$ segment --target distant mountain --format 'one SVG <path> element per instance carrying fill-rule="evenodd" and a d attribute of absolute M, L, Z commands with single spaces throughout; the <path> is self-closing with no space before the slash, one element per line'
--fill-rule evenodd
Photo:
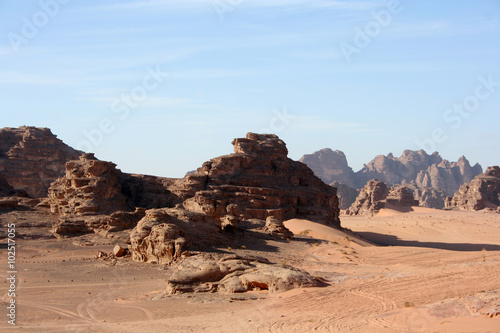
<path fill-rule="evenodd" d="M 416 200 L 420 201 L 421 206 L 444 208 L 444 198 L 455 193 L 462 184 L 469 182 L 476 176 L 482 173 L 482 167 L 478 164 L 471 166 L 468 160 L 463 156 L 456 162 L 450 162 L 444 159 L 436 152 L 430 155 L 422 150 L 417 151 L 405 150 L 400 157 L 394 157 L 391 152 L 387 156 L 381 155 L 377 156 L 360 170 L 355 172 L 349 167 L 344 153 L 326 148 L 312 154 L 304 155 L 300 160 L 311 168 L 320 179 L 329 184 L 336 181 L 356 189 L 361 189 L 370 180 L 377 179 L 389 185 L 403 184 L 413 191 Z"/>
<path fill-rule="evenodd" d="M 304 155 L 299 161 L 307 165 L 312 169 L 316 176 L 323 180 L 325 183 L 330 184 L 336 181 L 353 188 L 356 187 L 355 179 L 355 175 L 351 167 L 349 167 L 345 154 L 341 151 L 337 150 L 334 151 L 329 148 L 324 148 L 312 154 Z"/>

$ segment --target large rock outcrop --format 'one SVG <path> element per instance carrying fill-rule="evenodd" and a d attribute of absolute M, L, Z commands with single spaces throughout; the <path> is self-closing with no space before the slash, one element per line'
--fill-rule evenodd
<path fill-rule="evenodd" d="M 337 150 L 334 151 L 329 148 L 324 148 L 312 154 L 305 154 L 299 161 L 309 166 L 316 176 L 323 180 L 325 183 L 329 184 L 333 182 L 338 182 L 351 187 L 355 187 L 355 176 L 351 167 L 349 167 L 345 154 L 341 151 Z"/>
<path fill-rule="evenodd" d="M 227 215 L 235 216 L 241 219 L 249 219 L 254 218 L 264 220 L 270 215 L 282 220 L 294 218 L 306 218 L 330 225 L 340 227 L 338 200 L 336 193 L 336 189 L 327 185 L 318 178 L 305 164 L 291 160 L 287 156 L 288 152 L 285 143 L 275 135 L 248 133 L 246 138 L 241 138 L 233 140 L 234 154 L 218 157 L 206 162 L 193 174 L 188 175 L 171 186 L 170 190 L 184 199 L 183 205 L 188 210 L 204 213 L 217 219 L 223 218 Z"/>
<path fill-rule="evenodd" d="M 389 204 L 393 206 L 407 207 L 420 205 L 418 201 L 414 199 L 412 192 L 406 186 L 396 186 L 389 188 L 384 182 L 374 179 L 369 181 L 363 188 L 355 201 L 347 211 L 347 214 L 352 215 L 357 215 L 374 214 Z"/>
<path fill-rule="evenodd" d="M 448 197 L 445 203 L 447 209 L 456 208 L 472 211 L 481 210 L 487 208 L 496 210 L 500 210 L 500 166 L 494 166 L 488 168 L 485 173 L 477 176 L 469 183 L 462 185 L 453 197 Z"/>
<path fill-rule="evenodd" d="M 74 216 L 95 215 L 100 214 L 107 215 L 120 210 L 124 211 L 129 210 L 126 197 L 123 194 L 120 179 L 121 175 L 121 171 L 117 169 L 115 164 L 111 162 L 101 161 L 95 158 L 93 154 L 82 154 L 79 160 L 73 160 L 66 163 L 66 172 L 64 176 L 56 180 L 51 186 L 49 190 L 49 200 L 52 212 L 60 216 Z"/>
<path fill-rule="evenodd" d="M 65 163 L 70 160 L 77 159 L 82 152 L 76 150 L 66 145 L 59 139 L 47 128 L 40 128 L 23 126 L 18 128 L 4 128 L 0 129 L 0 178 L 3 178 L 13 190 L 24 191 L 32 198 L 41 198 L 47 196 L 49 186 L 54 181 L 65 174 Z"/>
<path fill-rule="evenodd" d="M 219 224 L 206 214 L 190 212 L 183 209 L 173 208 L 164 208 L 162 209 L 153 209 L 147 210 L 145 216 L 138 222 L 136 227 L 132 231 L 130 237 L 130 244 L 129 248 L 132 254 L 133 260 L 163 264 L 167 264 L 179 259 L 184 249 L 197 250 L 207 249 L 214 245 L 221 244 L 225 241 L 225 237 L 220 232 L 221 228 Z"/>
<path fill-rule="evenodd" d="M 206 254 L 197 254 L 187 258 L 178 264 L 175 271 L 167 281 L 166 294 L 174 294 L 186 292 L 207 292 L 238 293 L 253 290 L 267 290 L 271 293 L 283 292 L 295 288 L 324 286 L 323 282 L 304 271 L 287 265 L 272 264 L 266 258 L 252 257 L 244 257 L 233 255 L 218 256 Z"/>

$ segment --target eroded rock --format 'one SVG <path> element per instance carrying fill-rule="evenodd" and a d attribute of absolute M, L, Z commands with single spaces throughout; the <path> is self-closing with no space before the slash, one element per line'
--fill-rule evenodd
<path fill-rule="evenodd" d="M 205 163 L 196 172 L 177 182 L 169 189 L 184 200 L 183 205 L 185 209 L 210 215 L 216 219 L 220 219 L 227 215 L 232 215 L 242 219 L 250 219 L 255 218 L 265 220 L 268 216 L 273 216 L 283 220 L 294 218 L 308 218 L 329 225 L 340 226 L 338 202 L 335 189 L 322 182 L 305 164 L 291 160 L 287 156 L 286 144 L 275 135 L 248 133 L 246 138 L 236 139 L 233 142 L 235 153 L 215 158 Z"/>
<path fill-rule="evenodd" d="M 244 292 L 252 290 L 267 290 L 271 293 L 281 292 L 295 288 L 306 287 L 316 287 L 324 285 L 321 281 L 313 277 L 305 271 L 286 265 L 271 264 L 267 259 L 256 257 L 243 257 L 235 255 L 227 255 L 220 258 L 214 255 L 199 254 L 184 259 L 176 268 L 176 270 L 167 281 L 166 294 L 173 294 L 187 292 L 210 292 L 233 293 Z"/>
<path fill-rule="evenodd" d="M 40 128 L 23 126 L 18 128 L 4 128 L 0 129 L 0 178 L 3 178 L 11 189 L 15 191 L 25 191 L 31 198 L 39 198 L 47 196 L 49 186 L 54 181 L 65 174 L 65 163 L 70 160 L 77 159 L 82 152 L 76 150 L 66 145 L 59 139 L 47 128 Z M 1 186 L 2 181 L 0 181 L 0 190 Z"/>
<path fill-rule="evenodd" d="M 488 168 L 484 174 L 477 176 L 469 183 L 462 185 L 453 197 L 448 197 L 445 202 L 445 207 L 449 209 L 454 208 L 473 211 L 481 210 L 487 208 L 497 211 L 500 206 L 500 166 L 494 166 Z"/>

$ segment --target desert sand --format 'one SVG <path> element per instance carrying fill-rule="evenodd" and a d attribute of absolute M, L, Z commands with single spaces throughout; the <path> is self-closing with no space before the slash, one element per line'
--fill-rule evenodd
<path fill-rule="evenodd" d="M 500 213 L 445 211 L 416 207 L 405 210 L 386 208 L 373 217 L 341 216 L 342 226 L 356 232 L 341 231 L 306 220 L 289 220 L 284 223 L 296 236 L 294 241 L 269 241 L 264 248 L 246 244 L 246 249 L 219 249 L 219 251 L 262 255 L 277 263 L 287 263 L 306 270 L 326 283 L 326 287 L 294 289 L 283 293 L 269 294 L 266 290 L 237 294 L 196 294 L 164 295 L 165 281 L 173 270 L 168 266 L 134 262 L 129 258 L 95 258 L 99 251 L 109 253 L 120 239 L 110 239 L 94 234 L 57 240 L 49 238 L 18 241 L 18 291 L 17 326 L 11 327 L 5 319 L 0 323 L 0 331 L 55 332 L 357 332 L 500 332 Z M 2 294 L 2 306 L 6 306 L 7 296 Z"/>

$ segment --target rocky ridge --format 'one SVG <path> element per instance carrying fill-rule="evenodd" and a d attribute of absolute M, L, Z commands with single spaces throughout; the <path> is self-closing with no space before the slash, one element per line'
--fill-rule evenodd
<path fill-rule="evenodd" d="M 23 191 L 29 196 L 33 198 L 42 198 L 47 196 L 48 189 L 51 183 L 65 174 L 65 163 L 70 160 L 77 159 L 82 152 L 76 150 L 66 145 L 59 139 L 47 128 L 40 128 L 24 126 L 17 128 L 4 128 L 0 129 L 0 179 L 3 178 L 3 184 L 7 183 L 10 188 L 15 191 Z"/>
<path fill-rule="evenodd" d="M 445 196 L 454 194 L 461 185 L 472 180 L 476 176 L 482 173 L 482 167 L 478 164 L 471 166 L 468 160 L 463 156 L 456 162 L 450 162 L 443 159 L 436 151 L 429 156 L 424 150 L 417 151 L 405 150 L 400 157 L 395 157 L 391 154 L 377 156 L 360 170 L 355 172 L 349 167 L 343 153 L 329 149 L 322 149 L 316 153 L 304 156 L 301 160 L 312 168 L 320 178 L 329 184 L 335 181 L 359 190 L 371 179 L 378 179 L 389 185 L 402 185 L 407 187 L 414 193 L 415 199 L 419 200 L 421 206 L 436 208 L 443 208 Z"/>

